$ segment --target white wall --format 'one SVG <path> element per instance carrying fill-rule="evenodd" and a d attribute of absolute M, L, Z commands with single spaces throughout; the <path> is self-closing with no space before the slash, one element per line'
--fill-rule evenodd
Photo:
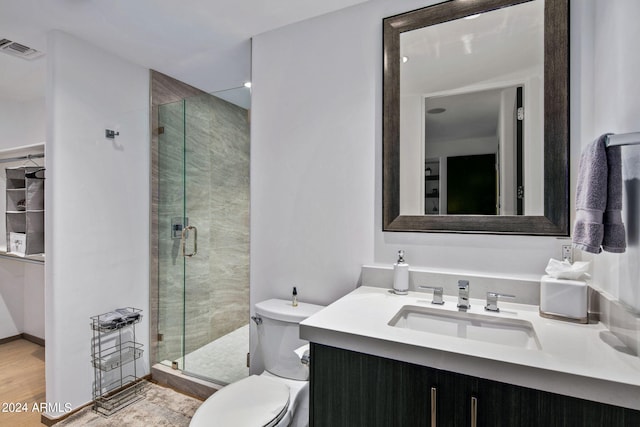
<path fill-rule="evenodd" d="M 90 362 L 90 342 L 92 335 L 89 325 L 89 317 L 121 307 L 130 306 L 143 309 L 148 316 L 149 294 L 149 180 L 150 172 L 149 131 L 149 71 L 62 32 L 55 31 L 48 34 L 47 59 L 47 117 L 46 258 L 46 393 L 48 402 L 71 403 L 73 409 L 92 400 L 93 371 Z M 149 348 L 148 322 L 146 317 L 137 330 L 137 339 Z M 117 130 L 121 134 L 114 140 L 104 139 L 105 128 Z M 142 374 L 149 372 L 148 359 L 143 359 Z"/>
<path fill-rule="evenodd" d="M 8 149 L 20 146 L 38 144 L 45 141 L 45 101 L 44 96 L 41 98 L 21 102 L 13 100 L 0 100 L 0 130 L 0 150 L 4 149 Z"/>
<path fill-rule="evenodd" d="M 406 1 L 401 4 L 382 0 L 373 1 L 257 36 L 253 44 L 252 142 L 252 230 L 251 267 L 252 303 L 271 296 L 288 296 L 291 284 L 299 284 L 300 300 L 327 303 L 356 287 L 360 265 L 366 263 L 393 263 L 398 249 L 405 249 L 409 264 L 438 268 L 531 275 L 541 275 L 550 256 L 559 256 L 561 240 L 543 237 L 406 233 L 383 233 L 381 229 L 381 182 L 382 34 L 381 21 L 383 17 L 435 3 L 427 1 Z"/>
<path fill-rule="evenodd" d="M 500 147 L 499 152 L 499 164 L 500 168 L 499 177 L 500 214 L 514 215 L 517 214 L 517 199 L 516 195 L 517 189 L 517 143 L 516 134 L 517 124 L 515 116 L 516 104 L 517 88 L 511 87 L 502 90 L 500 96 L 500 112 L 498 122 L 498 139 Z"/>
<path fill-rule="evenodd" d="M 428 143 L 428 156 L 436 158 L 445 157 L 452 157 L 468 155 L 494 154 L 498 151 L 499 143 L 497 136 L 474 138 L 445 141 L 436 141 Z"/>
<path fill-rule="evenodd" d="M 256 36 L 252 44 L 251 197 L 251 304 L 271 297 L 290 298 L 292 286 L 297 286 L 300 301 L 327 304 L 354 289 L 359 279 L 361 265 L 374 259 L 374 224 L 376 145 L 380 132 L 378 117 L 380 105 L 375 100 L 381 96 L 379 51 L 381 44 L 377 14 L 372 7 L 355 7 Z M 261 364 L 252 358 L 252 372 L 260 371 Z M 256 341 L 252 338 L 252 356 Z"/>
<path fill-rule="evenodd" d="M 25 296 L 23 283 L 24 277 L 24 263 L 17 261 L 4 259 L 0 259 L 0 339 L 15 336 L 24 332 L 24 308 Z"/>
<path fill-rule="evenodd" d="M 20 262 L 23 266 L 23 280 L 22 282 L 24 294 L 24 313 L 23 332 L 38 338 L 45 339 L 45 309 L 44 274 L 45 268 L 43 264 L 31 263 L 24 263 Z"/>
<path fill-rule="evenodd" d="M 373 216 L 375 168 L 375 142 L 378 137 L 376 99 L 381 93 L 381 87 L 375 87 L 381 66 L 369 67 L 375 60 L 381 39 L 370 37 L 379 24 L 371 8 L 356 7 L 260 35 L 253 40 L 252 74 L 251 231 L 251 304 L 269 297 L 290 298 L 292 285 L 297 285 L 300 300 L 326 304 L 355 288 L 362 264 L 373 260 Z"/>
<path fill-rule="evenodd" d="M 420 215 L 424 213 L 424 179 L 425 167 L 424 162 L 425 156 L 423 107 L 424 99 L 422 95 L 412 95 L 408 94 L 400 97 L 400 147 L 400 168 L 403 172 L 400 176 L 400 212 L 404 215 Z M 432 153 L 428 153 L 427 158 L 435 157 Z"/>
<path fill-rule="evenodd" d="M 44 274 L 44 266 L 41 264 L 24 262 L 7 258 L 0 258 L 0 339 L 11 337 L 24 333 L 43 339 L 45 338 Z"/>
<path fill-rule="evenodd" d="M 44 266 L 41 264 L 25 262 L 6 258 L 0 258 L 0 339 L 14 336 L 25 333 L 41 339 L 45 339 L 44 280 Z"/>
<path fill-rule="evenodd" d="M 622 133 L 629 132 L 640 132 L 640 84 L 637 71 L 640 67 L 640 52 L 637 47 L 640 33 L 636 18 L 640 15 L 640 2 L 633 0 L 591 0 L 571 3 L 580 19 L 577 25 L 582 25 L 584 34 L 582 54 L 579 58 L 583 85 L 581 102 L 574 104 L 582 113 L 580 145 L 585 146 L 599 135 L 606 132 Z M 593 261 L 594 282 L 610 293 L 635 309 L 640 310 L 640 287 L 637 282 L 640 275 L 640 184 L 640 146 L 622 148 L 623 170 L 623 219 L 627 232 L 627 251 L 623 254 L 604 253 L 597 255 L 584 254 L 584 258 Z"/>

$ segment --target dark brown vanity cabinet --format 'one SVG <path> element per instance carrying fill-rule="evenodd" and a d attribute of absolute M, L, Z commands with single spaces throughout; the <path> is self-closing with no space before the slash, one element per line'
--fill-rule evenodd
<path fill-rule="evenodd" d="M 507 427 L 530 426 L 602 427 L 625 426 L 640 426 L 640 412 L 613 406 L 473 377 L 312 343 L 311 348 L 311 377 L 310 426 L 315 427 L 344 427 L 479 426 L 503 426 Z"/>

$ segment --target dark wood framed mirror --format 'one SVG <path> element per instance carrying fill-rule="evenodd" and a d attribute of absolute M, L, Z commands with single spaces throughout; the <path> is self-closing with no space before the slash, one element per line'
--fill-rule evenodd
<path fill-rule="evenodd" d="M 477 233 L 569 236 L 569 16 L 568 0 L 453 0 L 383 19 L 383 231 Z M 539 1 L 543 17 L 540 47 L 543 64 L 539 67 L 543 82 L 540 86 L 540 128 L 540 161 L 535 163 L 524 160 L 524 166 L 534 171 L 538 169 L 540 202 L 539 212 L 524 211 L 520 214 L 500 213 L 499 208 L 496 215 L 476 214 L 447 214 L 445 205 L 440 215 L 424 214 L 428 200 L 422 202 L 421 212 L 403 212 L 401 208 L 401 123 L 407 120 L 401 116 L 401 65 L 413 59 L 402 56 L 401 39 L 405 33 L 458 20 L 467 19 L 483 14 Z M 428 191 L 427 197 L 436 197 L 443 189 L 427 189 L 428 182 L 421 189 L 423 195 Z M 439 42 L 433 49 L 441 57 L 448 44 Z M 445 78 L 448 72 L 442 71 L 426 77 L 430 79 Z M 425 162 L 426 175 L 431 174 L 431 168 L 426 166 L 427 158 L 424 148 L 420 162 Z M 480 73 L 480 67 L 467 69 L 468 73 Z M 466 34 L 461 39 L 468 42 L 470 35 Z M 433 211 L 438 210 L 434 202 Z M 423 122 L 422 136 L 425 131 Z"/>

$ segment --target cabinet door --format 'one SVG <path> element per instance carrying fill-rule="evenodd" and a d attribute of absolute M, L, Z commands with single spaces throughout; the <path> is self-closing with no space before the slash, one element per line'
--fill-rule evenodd
<path fill-rule="evenodd" d="M 444 371 L 437 371 L 438 385 L 438 396 L 437 427 L 446 427 L 471 426 L 472 418 L 472 398 L 477 398 L 478 392 L 478 380 L 470 376 Z"/>
<path fill-rule="evenodd" d="M 557 427 L 617 427 L 640 426 L 640 412 L 610 405 L 533 389 L 486 380 L 478 380 L 478 427 L 482 426 Z"/>
<path fill-rule="evenodd" d="M 476 395 L 477 399 L 477 426 L 517 426 L 526 427 L 551 426 L 539 418 L 543 410 L 541 406 L 541 392 L 535 390 L 492 381 L 479 379 Z"/>
<path fill-rule="evenodd" d="M 640 426 L 640 412 L 614 406 L 474 377 L 311 343 L 310 423 L 311 427 L 347 427 L 432 426 L 431 395 L 432 388 L 436 390 L 436 426 L 441 427 L 461 427 L 472 426 L 474 417 L 476 427 L 502 426 L 515 427 L 617 427 Z M 475 399 L 475 414 L 473 408 L 472 399 Z"/>
<path fill-rule="evenodd" d="M 536 400 L 537 410 L 535 421 L 524 424 L 533 426 L 542 425 L 553 427 L 571 427 L 575 426 L 590 427 L 623 427 L 640 426 L 640 412 L 616 406 L 541 391 L 536 391 L 538 395 Z"/>
<path fill-rule="evenodd" d="M 312 343 L 311 368 L 310 425 L 314 427 L 348 427 L 431 426 L 431 388 L 436 382 L 436 371 L 431 369 L 410 364 L 320 345 Z"/>

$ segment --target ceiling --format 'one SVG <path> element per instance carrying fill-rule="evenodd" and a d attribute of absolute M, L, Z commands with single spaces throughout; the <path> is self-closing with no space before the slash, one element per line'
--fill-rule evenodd
<path fill-rule="evenodd" d="M 425 99 L 425 111 L 434 108 L 444 108 L 443 113 L 425 114 L 425 135 L 428 142 L 441 142 L 496 137 L 500 112 L 500 100 L 502 88 L 528 85 L 525 96 L 535 99 L 534 95 L 539 88 L 534 83 L 543 79 L 544 49 L 544 1 L 532 1 L 434 25 L 402 33 L 400 51 L 405 60 L 400 67 L 401 97 Z"/>
<path fill-rule="evenodd" d="M 544 47 L 544 1 L 533 1 L 468 17 L 473 19 L 458 19 L 402 33 L 401 38 L 401 55 L 407 58 L 406 63 L 401 64 L 401 90 L 403 94 L 418 94 L 425 95 L 446 93 L 491 82 L 511 80 L 536 69 L 542 70 Z"/>
<path fill-rule="evenodd" d="M 501 105 L 501 95 L 502 89 L 489 90 L 438 97 L 433 97 L 425 99 L 425 123 L 426 139 L 429 143 L 484 138 L 497 137 Z M 442 109 L 445 111 L 429 112 L 433 109 Z"/>
<path fill-rule="evenodd" d="M 251 37 L 280 27 L 367 1 L 363 0 L 275 0 L 257 2 L 249 0 L 0 0 L 0 39 L 6 38 L 46 53 L 46 33 L 51 30 L 61 30 L 132 62 L 164 73 L 209 92 L 240 86 L 250 78 L 250 41 Z M 26 60 L 0 53 L 0 100 L 26 101 L 44 96 L 46 64 L 46 55 L 41 59 Z"/>

